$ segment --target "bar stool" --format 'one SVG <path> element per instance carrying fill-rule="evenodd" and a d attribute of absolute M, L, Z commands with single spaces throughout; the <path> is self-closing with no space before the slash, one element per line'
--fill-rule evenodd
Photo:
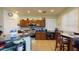
<path fill-rule="evenodd" d="M 55 38 L 56 42 L 55 51 L 56 51 L 58 47 L 60 51 L 61 49 L 62 51 L 62 42 L 60 33 L 57 29 L 57 31 L 55 31 Z"/>
<path fill-rule="evenodd" d="M 74 33 L 74 37 L 75 35 L 74 40 L 74 49 L 75 47 L 78 52 L 79 50 L 79 33 Z"/>
<path fill-rule="evenodd" d="M 68 39 L 66 38 L 62 38 L 62 50 L 65 51 L 67 50 L 68 51 L 69 44 L 70 44 Z"/>

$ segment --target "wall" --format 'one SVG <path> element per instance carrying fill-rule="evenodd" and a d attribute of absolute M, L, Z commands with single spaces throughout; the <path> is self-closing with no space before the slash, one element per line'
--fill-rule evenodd
<path fill-rule="evenodd" d="M 63 12 L 63 13 L 58 16 L 57 21 L 57 25 L 61 30 L 68 31 L 74 31 L 72 32 L 77 31 L 78 31 L 78 22 L 79 24 L 78 19 L 78 8 L 68 8 L 68 9 Z"/>
<path fill-rule="evenodd" d="M 46 19 L 46 24 L 45 28 L 48 30 L 52 30 L 51 31 L 55 30 L 56 26 L 56 19 Z"/>
<path fill-rule="evenodd" d="M 3 15 L 4 13 L 4 32 L 9 32 L 14 29 L 18 29 L 17 25 L 18 21 L 16 21 L 20 19 L 19 18 L 18 14 L 13 13 L 13 16 L 11 17 L 8 15 L 9 11 L 5 10 L 4 11 Z"/>
<path fill-rule="evenodd" d="M 78 10 L 78 27 L 77 25 L 78 28 L 78 32 L 79 30 L 79 7 Z"/>
<path fill-rule="evenodd" d="M 0 9 L 0 27 L 1 25 L 0 30 L 3 30 L 3 23 L 4 25 L 3 20 L 3 9 Z"/>

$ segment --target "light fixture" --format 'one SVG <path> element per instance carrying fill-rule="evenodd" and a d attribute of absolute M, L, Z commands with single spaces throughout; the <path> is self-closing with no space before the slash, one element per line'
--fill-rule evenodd
<path fill-rule="evenodd" d="M 50 12 L 54 12 L 54 10 L 50 10 Z"/>
<path fill-rule="evenodd" d="M 39 13 L 42 13 L 42 10 L 38 10 Z"/>
<path fill-rule="evenodd" d="M 10 12 L 9 11 L 8 16 L 12 17 L 14 15 L 12 14 L 14 13 Z"/>
<path fill-rule="evenodd" d="M 30 10 L 27 10 L 28 15 L 30 12 Z"/>

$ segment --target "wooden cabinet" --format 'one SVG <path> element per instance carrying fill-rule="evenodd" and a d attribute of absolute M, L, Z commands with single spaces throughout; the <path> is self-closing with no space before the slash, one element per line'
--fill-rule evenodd
<path fill-rule="evenodd" d="M 45 21 L 43 20 L 40 21 L 40 26 L 44 27 L 45 25 Z"/>
<path fill-rule="evenodd" d="M 21 27 L 25 27 L 28 26 L 29 22 L 29 20 L 25 20 L 23 19 L 21 20 L 20 21 L 20 25 Z"/>
<path fill-rule="evenodd" d="M 36 23 L 36 25 L 41 27 L 45 27 L 45 20 L 37 20 Z"/>
<path fill-rule="evenodd" d="M 26 20 L 25 22 L 27 27 L 29 24 L 29 20 Z"/>
<path fill-rule="evenodd" d="M 46 40 L 46 32 L 36 32 L 35 37 L 36 40 Z"/>
<path fill-rule="evenodd" d="M 45 20 L 31 20 L 27 19 L 27 20 L 22 19 L 21 21 L 20 19 L 20 26 L 23 27 L 30 26 L 28 25 L 33 24 L 40 27 L 45 27 Z"/>
<path fill-rule="evenodd" d="M 21 20 L 20 21 L 20 26 L 24 27 L 25 23 L 25 20 L 23 19 Z"/>

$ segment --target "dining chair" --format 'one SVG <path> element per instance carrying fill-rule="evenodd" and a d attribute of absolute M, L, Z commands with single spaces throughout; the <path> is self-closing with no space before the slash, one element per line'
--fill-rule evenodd
<path fill-rule="evenodd" d="M 61 35 L 59 31 L 58 30 L 54 32 L 56 33 L 54 34 L 56 42 L 55 51 L 56 51 L 58 47 L 60 51 L 61 49 L 62 51 L 62 44 Z"/>
<path fill-rule="evenodd" d="M 60 51 L 68 50 L 69 44 L 69 42 L 67 38 L 63 38 L 61 35 L 61 32 L 59 31 L 55 31 L 55 36 L 56 44 L 55 51 L 58 47 Z M 65 50 L 65 48 L 66 48 L 66 49 Z"/>
<path fill-rule="evenodd" d="M 64 51 L 68 51 L 68 49 L 70 42 L 69 44 L 69 39 L 67 38 L 62 38 L 62 50 Z"/>

